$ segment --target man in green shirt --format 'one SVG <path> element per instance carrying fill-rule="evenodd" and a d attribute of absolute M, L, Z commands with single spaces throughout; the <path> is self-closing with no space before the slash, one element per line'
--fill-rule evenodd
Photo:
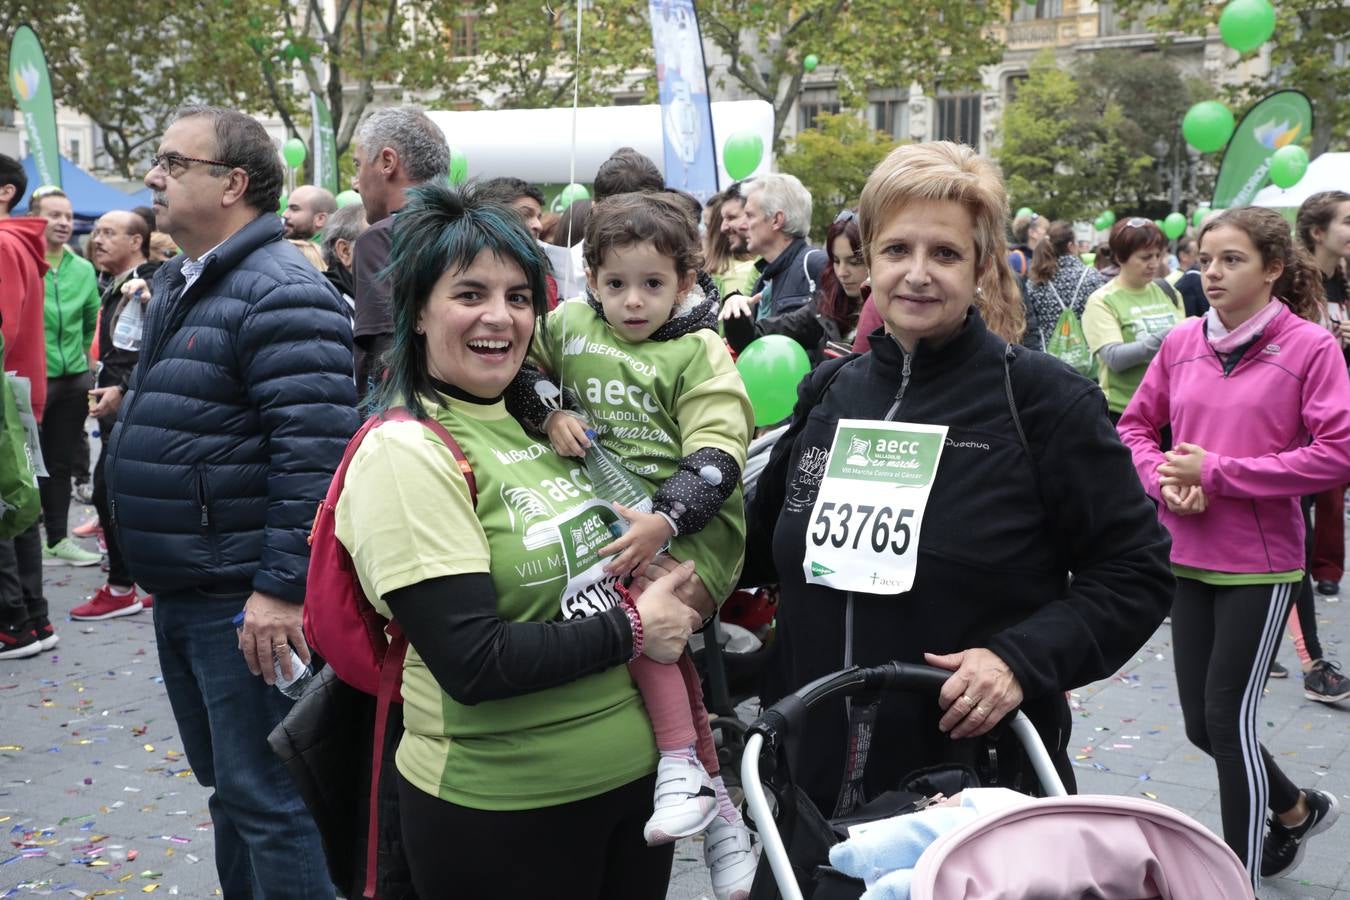
<path fill-rule="evenodd" d="M 45 276 L 44 310 L 47 357 L 47 404 L 41 427 L 41 445 L 47 476 L 39 481 L 46 538 L 43 554 L 43 565 L 93 566 L 100 562 L 101 554 L 84 549 L 67 536 L 72 476 L 76 455 L 83 447 L 80 437 L 88 414 L 89 392 L 93 385 L 89 357 L 99 310 L 97 276 L 93 265 L 66 247 L 73 231 L 73 208 L 69 197 L 57 188 L 35 191 L 29 214 L 47 219 L 46 242 L 48 270 Z"/>

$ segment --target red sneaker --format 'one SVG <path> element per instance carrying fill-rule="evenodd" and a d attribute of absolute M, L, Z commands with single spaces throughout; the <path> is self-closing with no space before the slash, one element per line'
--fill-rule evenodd
<path fill-rule="evenodd" d="M 153 594 L 146 594 L 141 597 L 142 608 L 147 610 L 152 609 L 154 598 Z"/>
<path fill-rule="evenodd" d="M 122 595 L 114 595 L 109 585 L 105 584 L 84 604 L 73 609 L 70 614 L 72 619 L 84 621 L 102 620 L 139 613 L 144 609 L 144 605 L 133 587 L 129 593 Z"/>
<path fill-rule="evenodd" d="M 74 537 L 81 538 L 87 538 L 95 536 L 102 536 L 103 532 L 100 521 L 98 517 L 94 517 L 71 529 L 71 533 Z"/>

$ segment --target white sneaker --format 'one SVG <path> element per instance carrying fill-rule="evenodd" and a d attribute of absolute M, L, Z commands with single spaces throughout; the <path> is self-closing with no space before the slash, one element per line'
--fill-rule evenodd
<path fill-rule="evenodd" d="M 649 846 L 663 845 L 698 833 L 704 830 L 716 815 L 718 807 L 714 787 L 708 774 L 699 761 L 672 756 L 660 756 L 657 771 L 653 814 L 644 827 L 644 837 Z"/>
<path fill-rule="evenodd" d="M 760 846 L 752 840 L 750 833 L 743 822 L 730 823 L 720 816 L 716 816 L 704 834 L 704 856 L 716 900 L 747 900 L 754 880 L 760 854 Z"/>

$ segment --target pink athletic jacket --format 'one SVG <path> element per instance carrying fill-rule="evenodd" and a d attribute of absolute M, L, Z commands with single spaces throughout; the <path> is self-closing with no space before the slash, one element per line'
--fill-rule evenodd
<path fill-rule="evenodd" d="M 1160 428 L 1171 423 L 1174 444 L 1193 443 L 1207 450 L 1200 479 L 1209 503 L 1205 513 L 1182 517 L 1160 505 L 1160 519 L 1173 537 L 1171 559 L 1175 564 L 1230 573 L 1279 572 L 1305 568 L 1304 531 L 1298 498 L 1350 482 L 1350 379 L 1339 347 L 1331 333 L 1283 308 L 1228 376 L 1206 338 L 1202 318 L 1188 319 L 1170 332 L 1117 426 L 1147 492 L 1160 500 L 1157 467 L 1165 461 L 1159 446 Z"/>

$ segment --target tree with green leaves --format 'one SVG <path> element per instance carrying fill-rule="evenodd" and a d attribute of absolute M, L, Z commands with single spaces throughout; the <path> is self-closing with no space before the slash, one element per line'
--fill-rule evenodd
<path fill-rule="evenodd" d="M 1280 0 L 1274 4 L 1278 19 L 1270 44 L 1270 72 L 1229 87 L 1225 97 L 1237 112 L 1267 94 L 1282 89 L 1302 90 L 1311 100 L 1314 112 L 1313 156 L 1329 150 L 1350 148 L 1350 36 L 1350 5 L 1336 0 Z M 1208 0 L 1172 0 L 1164 5 L 1142 0 L 1116 0 L 1116 9 L 1127 18 L 1143 18 L 1154 31 L 1203 35 L 1215 24 L 1223 7 Z M 1259 47 L 1242 58 L 1253 58 L 1262 51 Z"/>
<path fill-rule="evenodd" d="M 778 146 L 789 113 L 803 86 L 805 56 L 814 55 L 836 75 L 842 106 L 859 109 L 866 103 L 868 84 L 921 85 L 926 93 L 935 94 L 939 86 L 953 90 L 980 86 L 982 66 L 997 63 L 1003 49 L 990 35 L 990 26 L 1003 19 L 1005 4 L 964 0 L 797 0 L 791 4 L 761 0 L 711 0 L 698 8 L 704 41 L 713 43 L 726 59 L 726 77 L 740 83 L 753 96 L 771 103 L 775 111 L 773 141 Z"/>
<path fill-rule="evenodd" d="M 779 169 L 798 177 L 812 196 L 813 203 L 811 235 L 822 241 L 829 226 L 841 209 L 856 206 L 862 189 L 874 168 L 897 144 L 889 135 L 876 131 L 856 115 L 846 113 L 837 115 L 821 114 L 814 127 L 798 132 L 791 142 L 789 149 L 778 157 Z"/>
<path fill-rule="evenodd" d="M 1051 218 L 1066 219 L 1085 218 L 1124 202 L 1138 204 L 1140 185 L 1150 182 L 1154 157 L 1140 145 L 1149 138 L 1128 120 L 1118 96 L 1098 85 L 1096 93 L 1057 62 L 1048 49 L 1033 59 L 1027 80 L 1021 84 L 1014 100 L 1004 109 L 995 154 L 1003 169 L 1012 204 L 1030 207 Z"/>
<path fill-rule="evenodd" d="M 0 5 L 0 20 L 7 35 L 25 21 L 34 23 L 47 55 L 54 91 L 61 103 L 88 116 L 99 127 L 102 147 L 123 177 L 135 178 L 137 165 L 151 154 L 177 107 L 190 101 L 242 106 L 241 98 L 261 96 L 263 88 L 260 69 L 246 46 L 234 39 L 226 39 L 239 25 L 228 7 L 214 3 L 191 7 L 175 3 L 152 11 L 126 0 L 35 0 L 10 0 Z M 0 62 L 7 72 L 9 41 L 4 39 Z M 12 103 L 8 90 L 3 102 Z"/>
<path fill-rule="evenodd" d="M 591 0 L 583 8 L 580 66 L 576 52 L 576 6 L 568 3 L 541 4 L 536 0 L 499 0 L 473 15 L 474 55 L 459 79 L 459 88 L 484 86 L 496 96 L 491 105 L 497 108 L 545 108 L 572 105 L 574 76 L 578 78 L 580 105 L 610 105 L 612 91 L 628 86 L 628 79 L 634 70 L 654 70 L 655 63 L 646 0 Z M 641 84 L 644 101 L 655 102 L 656 88 L 654 77 Z"/>

